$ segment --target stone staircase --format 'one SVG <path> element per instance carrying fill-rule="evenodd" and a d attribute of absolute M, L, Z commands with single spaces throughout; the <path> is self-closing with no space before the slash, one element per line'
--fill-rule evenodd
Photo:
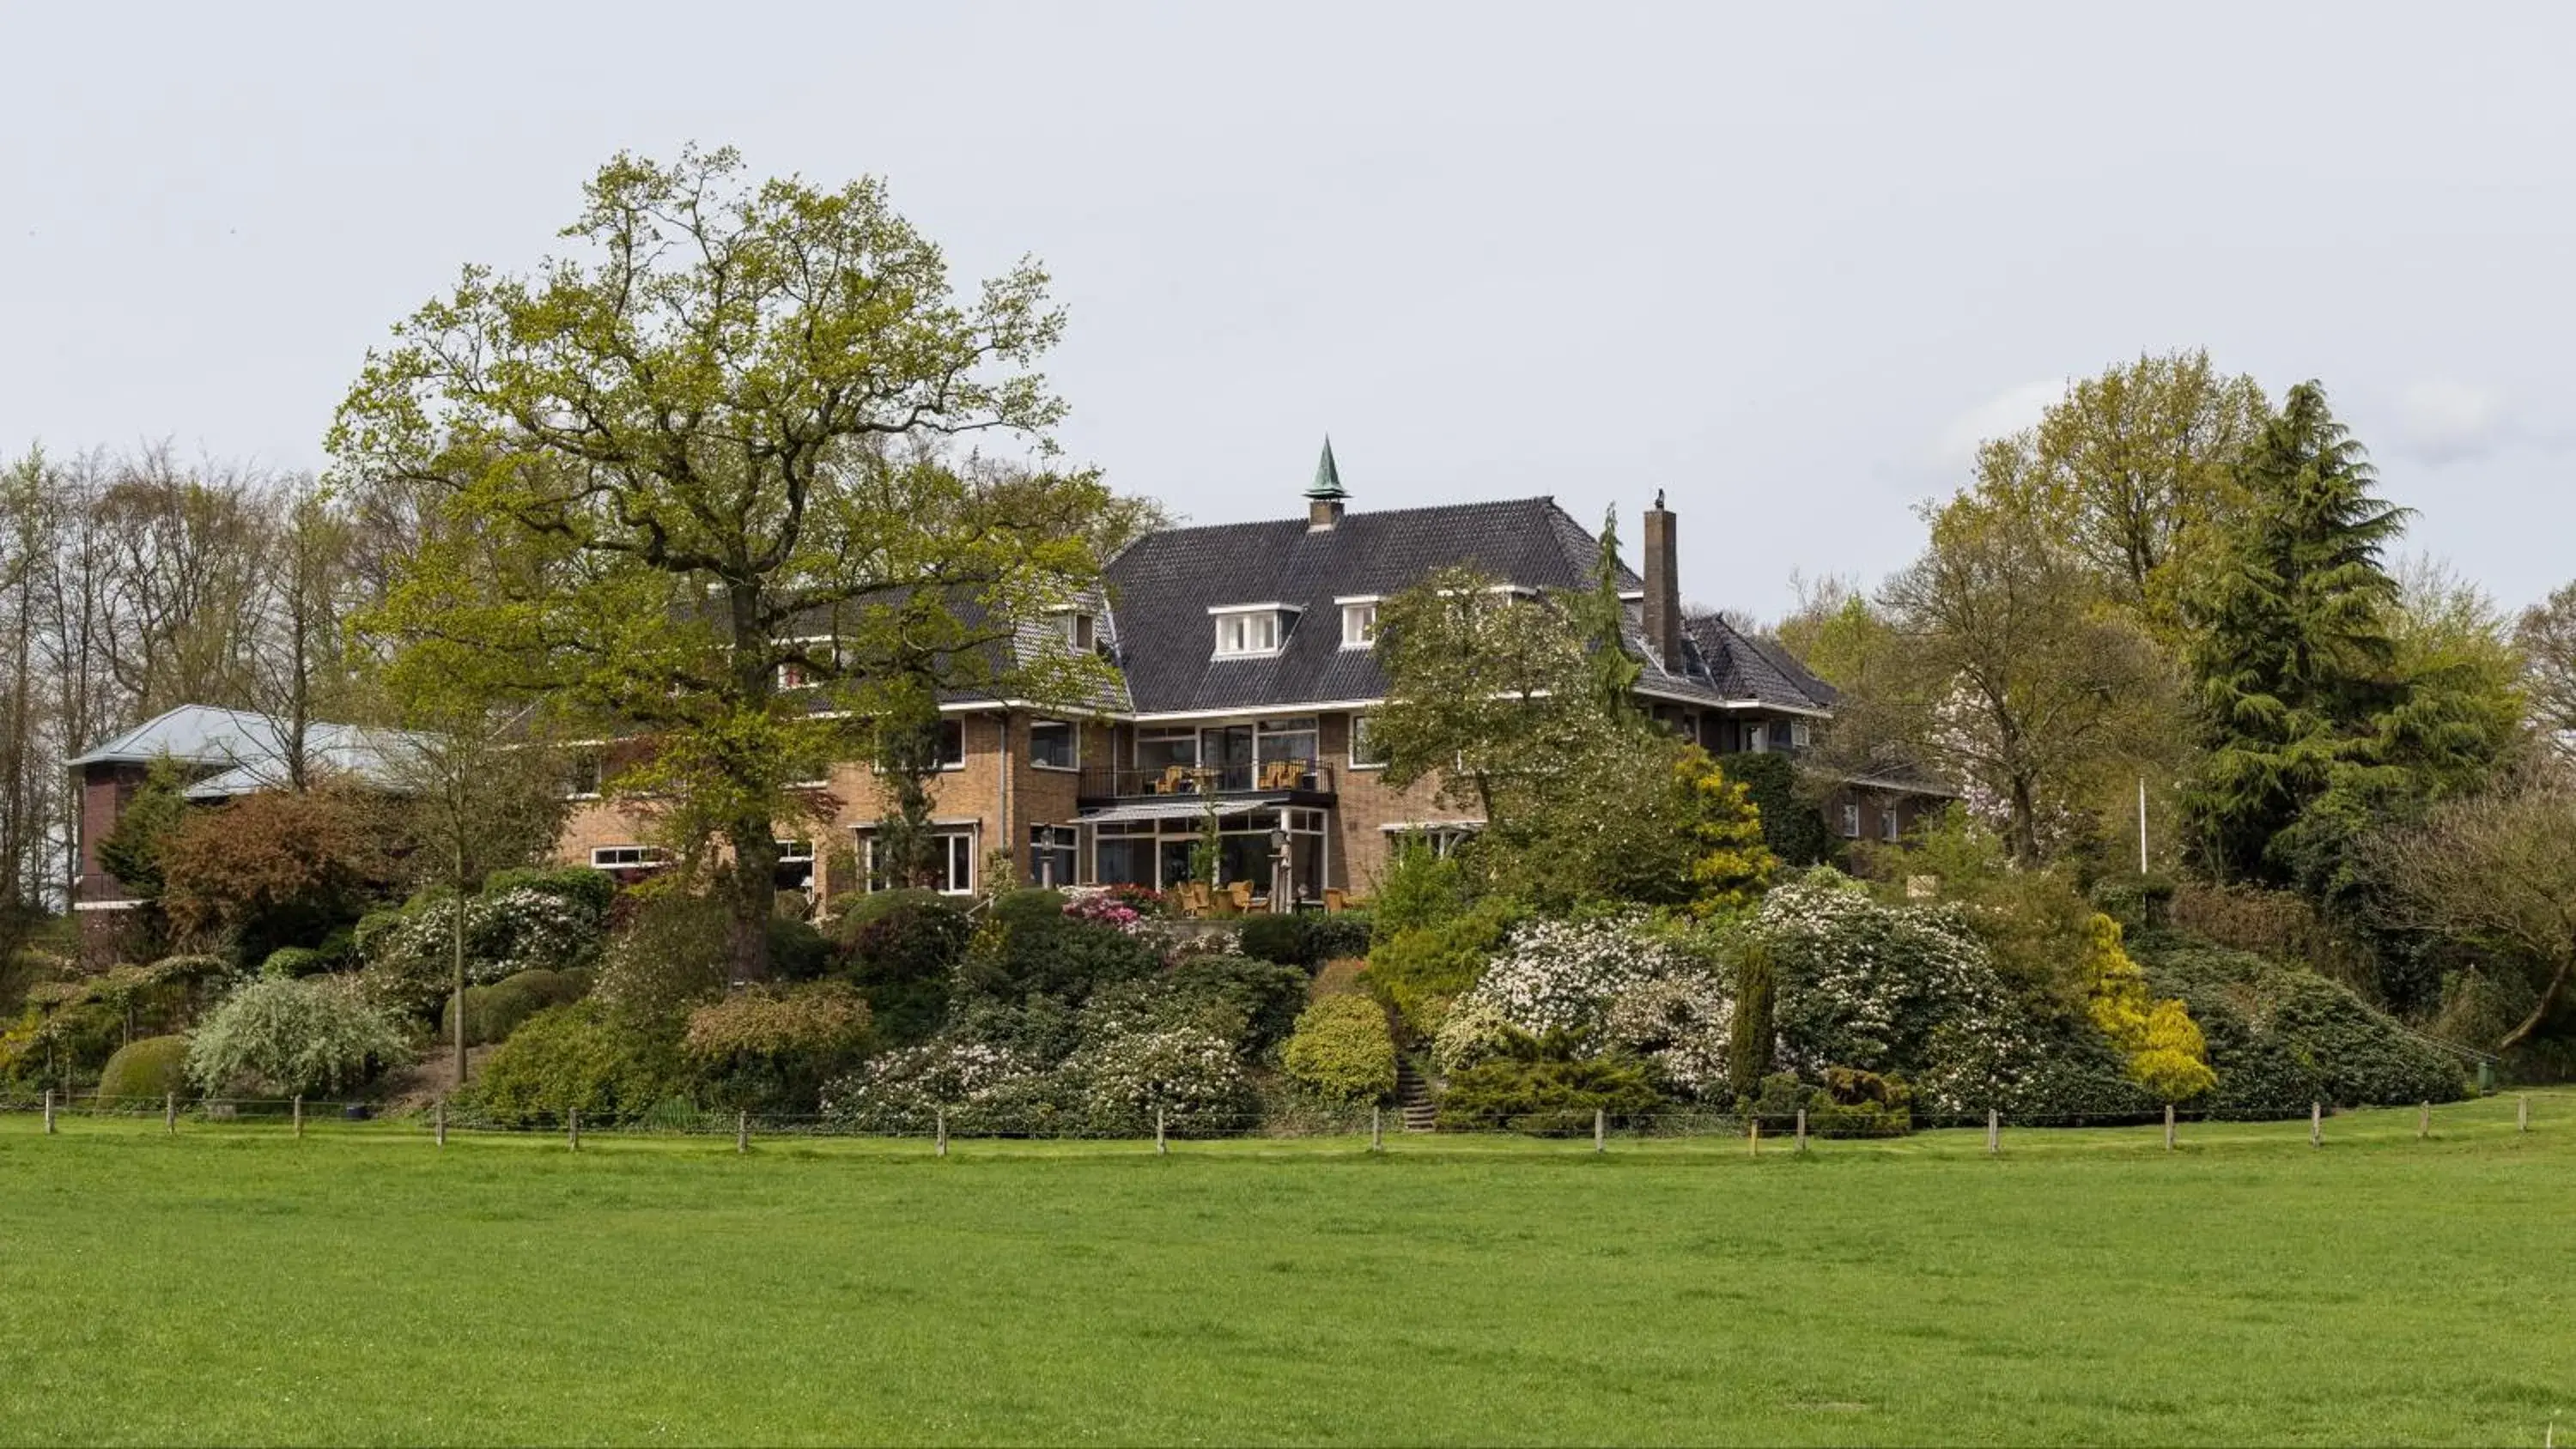
<path fill-rule="evenodd" d="M 1408 1132 L 1427 1132 L 1434 1129 L 1436 1113 L 1428 1080 L 1419 1073 L 1410 1059 L 1399 1056 L 1396 1095 L 1400 1128 Z"/>

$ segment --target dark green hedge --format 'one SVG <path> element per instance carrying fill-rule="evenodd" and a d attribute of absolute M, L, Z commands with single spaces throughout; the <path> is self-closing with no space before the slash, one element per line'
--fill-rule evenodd
<path fill-rule="evenodd" d="M 2348 989 L 2315 973 L 2247 953 L 2170 939 L 2142 943 L 2132 952 L 2148 967 L 2150 988 L 2157 996 L 2181 996 L 2204 1033 L 2219 1086 L 2201 1106 L 2221 1116 L 2296 1116 L 2318 1101 L 2330 1106 L 2393 1105 L 2462 1099 L 2473 1090 L 2457 1059 L 2408 1035 L 2394 1019 L 2368 1005 Z"/>

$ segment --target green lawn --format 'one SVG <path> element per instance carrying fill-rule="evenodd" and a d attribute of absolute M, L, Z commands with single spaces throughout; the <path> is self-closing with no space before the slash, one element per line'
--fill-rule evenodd
<path fill-rule="evenodd" d="M 282 1126 L 70 1121 L 51 1139 L 25 1114 L 0 1119 L 0 1441 L 1064 1441 L 2539 1442 L 2576 1424 L 2576 1096 L 2541 1096 L 2522 1136 L 2509 1097 L 2441 1109 L 2429 1143 L 2409 1111 L 2336 1117 L 2320 1153 L 2301 1124 L 2185 1126 L 2183 1151 L 2165 1154 L 2158 1129 L 2008 1134 L 1998 1161 L 1974 1131 L 1747 1157 L 1740 1143 L 1571 1143 L 1395 1138 L 1382 1158 L 1353 1141 L 1040 1147 L 964 1142 L 943 1162 L 920 1143 L 765 1144 L 738 1158 L 727 1141 L 461 1137 L 441 1151 L 410 1129 L 329 1124 L 294 1142 Z"/>

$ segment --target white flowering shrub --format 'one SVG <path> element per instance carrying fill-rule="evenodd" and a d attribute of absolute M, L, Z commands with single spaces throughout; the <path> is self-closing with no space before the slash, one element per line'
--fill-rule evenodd
<path fill-rule="evenodd" d="M 1010 1048 L 983 1042 L 947 1037 L 879 1055 L 858 1071 L 824 1085 L 820 1109 L 826 1121 L 840 1129 L 865 1132 L 930 1132 L 944 1110 L 951 1132 L 1023 1133 L 1062 1129 L 1067 1117 L 1052 1075 Z"/>
<path fill-rule="evenodd" d="M 588 965 L 597 957 L 603 933 L 595 915 L 561 896 L 524 886 L 469 898 L 463 904 L 467 983 L 488 984 L 530 969 L 567 970 Z M 363 976 L 377 1000 L 406 1011 L 427 1010 L 451 990 L 453 935 L 459 904 L 452 896 L 365 923 L 357 943 Z"/>
<path fill-rule="evenodd" d="M 1615 997 L 1605 1013 L 1601 1037 L 1607 1048 L 1641 1059 L 1670 1091 L 1696 1098 L 1722 1092 L 1729 1084 L 1733 1005 L 1716 976 L 1702 967 L 1649 978 Z"/>
<path fill-rule="evenodd" d="M 2021 1090 L 2039 1066 L 2041 1035 L 1997 975 L 1990 955 L 1953 906 L 1882 905 L 1863 886 L 1821 867 L 1770 891 L 1751 926 L 1770 951 L 1779 979 L 1773 1013 L 1783 1065 L 1812 1082 L 1833 1065 L 1902 1078 L 1914 1088 L 1918 1104 L 1938 1114 L 2022 1105 Z"/>
<path fill-rule="evenodd" d="M 1158 1107 L 1167 1132 L 1179 1135 L 1212 1135 L 1246 1130 L 1257 1124 L 1258 1101 L 1230 1040 L 1196 1025 L 1180 1024 L 1106 1033 L 1090 1038 L 1066 1064 L 1065 1071 L 1081 1083 L 1087 1130 L 1109 1135 L 1141 1135 L 1153 1131 Z"/>
<path fill-rule="evenodd" d="M 340 1090 L 361 1084 L 374 1068 L 407 1055 L 405 1040 L 383 1011 L 341 979 L 259 977 L 246 982 L 225 997 L 199 1025 L 190 1043 L 186 1064 L 187 1078 L 207 1095 L 243 1090 L 289 1096 Z"/>
<path fill-rule="evenodd" d="M 1602 1026 L 1612 1000 L 1656 978 L 1688 974 L 1692 964 L 1680 951 L 1647 935 L 1642 914 L 1630 913 L 1583 920 L 1535 920 L 1514 928 L 1504 949 L 1458 1002 L 1462 1008 L 1476 1003 L 1492 1007 L 1512 1028 L 1541 1039 L 1555 1032 L 1595 1035 Z"/>
<path fill-rule="evenodd" d="M 1445 1078 L 1479 1063 L 1506 1055 L 1521 1034 L 1497 1006 L 1480 999 L 1464 1000 L 1444 1016 L 1432 1043 L 1432 1059 L 1435 1070 Z"/>

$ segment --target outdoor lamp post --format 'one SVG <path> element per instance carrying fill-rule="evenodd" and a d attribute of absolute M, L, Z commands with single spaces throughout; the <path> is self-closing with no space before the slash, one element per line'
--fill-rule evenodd
<path fill-rule="evenodd" d="M 1270 835 L 1270 844 L 1273 857 L 1271 892 L 1271 908 L 1273 913 L 1285 913 L 1294 910 L 1294 882 L 1293 869 L 1288 853 L 1290 834 L 1282 825 L 1274 827 Z"/>

